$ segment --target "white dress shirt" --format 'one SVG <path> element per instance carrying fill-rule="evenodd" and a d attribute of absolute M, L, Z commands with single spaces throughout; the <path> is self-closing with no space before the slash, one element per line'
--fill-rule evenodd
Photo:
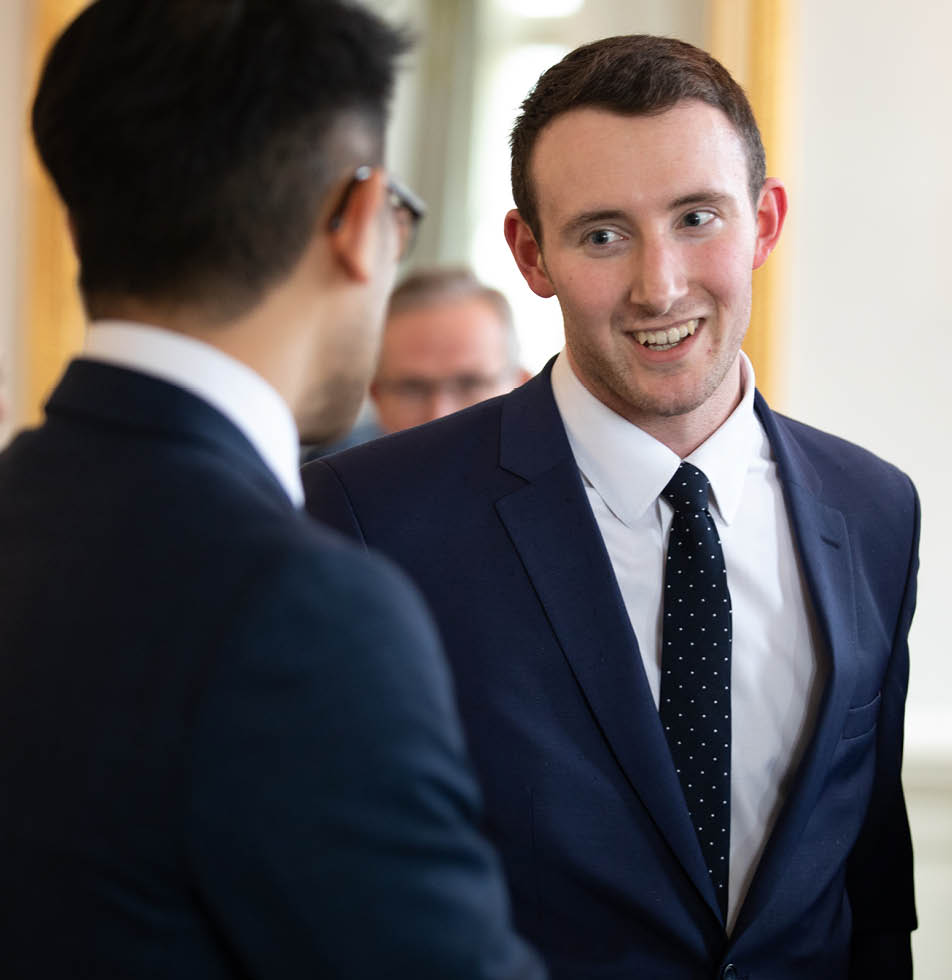
<path fill-rule="evenodd" d="M 743 400 L 718 430 L 686 458 L 705 473 L 711 484 L 710 511 L 721 538 L 733 608 L 731 683 L 732 734 L 731 765 L 731 833 L 728 929 L 732 928 L 788 789 L 789 782 L 812 731 L 827 671 L 768 440 L 753 410 L 755 386 L 752 365 L 742 352 Z M 659 495 L 681 462 L 673 451 L 605 406 L 578 381 L 563 350 L 552 369 L 553 392 L 640 649 L 646 675 L 657 707 L 660 687 L 663 571 L 673 508 Z"/>
<path fill-rule="evenodd" d="M 117 321 L 94 321 L 88 329 L 82 357 L 123 367 L 167 381 L 203 399 L 223 414 L 246 436 L 285 490 L 295 507 L 303 507 L 304 495 L 298 468 L 299 443 L 297 430 L 289 406 L 273 387 L 252 369 L 214 347 L 181 333 L 142 324 Z"/>

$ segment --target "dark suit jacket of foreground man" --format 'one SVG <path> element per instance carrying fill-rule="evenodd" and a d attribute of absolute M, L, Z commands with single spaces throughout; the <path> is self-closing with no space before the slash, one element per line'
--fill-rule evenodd
<path fill-rule="evenodd" d="M 494 858 L 473 829 L 478 795 L 467 766 L 445 667 L 431 623 L 405 578 L 295 510 L 281 486 L 240 431 L 208 403 L 173 385 L 120 367 L 75 361 L 49 402 L 46 424 L 19 437 L 0 458 L 0 839 L 3 845 L 0 973 L 6 978 L 432 977 L 539 976 L 505 921 L 506 901 Z"/>
<path fill-rule="evenodd" d="M 759 395 L 756 408 L 773 450 L 830 670 L 815 729 L 730 938 L 726 936 L 626 611 L 554 401 L 548 369 L 517 391 L 434 423 L 311 464 L 302 471 L 311 513 L 397 560 L 419 584 L 434 611 L 454 669 L 464 724 L 486 797 L 488 827 L 505 860 L 519 929 L 542 950 L 554 977 L 564 979 L 623 978 L 791 980 L 894 976 L 915 924 L 910 841 L 900 781 L 902 717 L 908 670 L 907 632 L 916 599 L 918 501 L 908 477 L 864 450 L 771 412 Z"/>

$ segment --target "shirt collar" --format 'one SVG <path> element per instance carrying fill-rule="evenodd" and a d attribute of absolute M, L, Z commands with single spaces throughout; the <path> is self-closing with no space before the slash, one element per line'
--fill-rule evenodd
<path fill-rule="evenodd" d="M 753 366 L 745 353 L 740 351 L 742 395 L 741 401 L 732 413 L 710 437 L 688 456 L 687 460 L 702 470 L 709 480 L 716 508 L 726 524 L 732 523 L 740 507 L 745 480 L 751 468 L 761 466 L 764 458 L 770 456 L 768 441 L 754 410 L 755 380 Z"/>
<path fill-rule="evenodd" d="M 599 494 L 618 519 L 629 526 L 640 520 L 657 499 L 679 465 L 680 459 L 672 450 L 604 405 L 577 378 L 563 350 L 557 358 L 551 373 L 554 398 L 567 432 L 569 443 L 583 477 Z M 714 506 L 726 524 L 730 524 L 739 509 L 745 479 L 753 458 L 762 454 L 766 439 L 754 412 L 755 379 L 752 364 L 741 351 L 742 400 L 726 421 L 686 459 L 703 470 L 710 481 Z"/>
<path fill-rule="evenodd" d="M 214 347 L 187 335 L 154 326 L 122 321 L 94 321 L 88 329 L 83 354 L 86 358 L 128 368 L 169 382 L 205 400 L 229 419 L 249 440 L 297 507 L 303 506 L 304 496 L 298 469 L 298 433 L 288 405 L 272 386 L 249 367 Z"/>

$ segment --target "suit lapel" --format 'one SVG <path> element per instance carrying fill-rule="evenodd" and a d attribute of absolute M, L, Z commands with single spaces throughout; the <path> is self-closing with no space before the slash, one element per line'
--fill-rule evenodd
<path fill-rule="evenodd" d="M 590 507 L 553 398 L 548 369 L 505 399 L 502 418 L 500 462 L 503 468 L 525 479 L 527 484 L 497 500 L 496 508 L 526 569 L 572 673 L 623 772 L 677 858 L 714 913 L 719 915 L 717 903 L 674 768 L 644 670 L 638 646 L 599 530 Z"/>
<path fill-rule="evenodd" d="M 736 925 L 735 935 L 739 934 L 768 903 L 780 880 L 812 813 L 841 733 L 855 683 L 857 664 L 857 631 L 853 573 L 848 533 L 843 513 L 820 500 L 821 480 L 809 459 L 805 456 L 781 418 L 774 415 L 758 393 L 755 406 L 769 439 L 777 464 L 794 537 L 829 666 L 826 688 L 821 697 L 814 734 L 802 757 L 785 804 L 758 867 Z"/>

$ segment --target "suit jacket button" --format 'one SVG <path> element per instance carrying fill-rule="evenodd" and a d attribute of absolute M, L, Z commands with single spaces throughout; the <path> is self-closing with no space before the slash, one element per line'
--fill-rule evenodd
<path fill-rule="evenodd" d="M 721 980 L 737 980 L 738 976 L 736 968 L 733 964 L 727 964 L 724 968 L 721 974 Z"/>

